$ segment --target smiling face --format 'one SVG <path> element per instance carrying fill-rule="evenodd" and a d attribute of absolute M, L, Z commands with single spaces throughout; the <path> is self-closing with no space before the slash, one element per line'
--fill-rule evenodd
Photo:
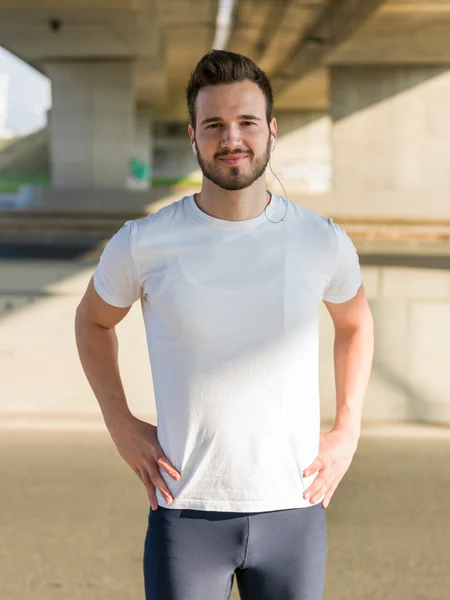
<path fill-rule="evenodd" d="M 189 133 L 192 142 L 196 144 L 197 158 L 204 176 L 220 187 L 226 190 L 239 190 L 250 186 L 264 174 L 270 157 L 271 133 L 276 137 L 276 120 L 272 119 L 269 126 L 267 122 L 265 97 L 258 85 L 250 81 L 244 81 L 228 84 L 206 86 L 199 91 L 196 102 L 196 130 L 189 126 Z"/>

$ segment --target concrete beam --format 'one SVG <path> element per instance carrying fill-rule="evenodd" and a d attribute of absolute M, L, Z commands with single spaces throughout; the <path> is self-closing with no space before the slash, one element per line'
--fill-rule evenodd
<path fill-rule="evenodd" d="M 278 3 L 272 3 L 269 15 L 261 34 L 257 49 L 259 53 L 256 57 L 256 61 L 261 68 L 271 76 L 289 57 L 296 46 L 303 37 L 307 29 L 314 23 L 323 10 L 323 3 L 311 4 L 305 4 L 304 0 L 283 0 Z"/>
<path fill-rule="evenodd" d="M 348 37 L 370 16 L 378 9 L 383 0 L 340 0 L 334 0 L 329 3 L 312 26 L 306 30 L 305 34 L 294 48 L 290 55 L 281 66 L 276 74 L 272 75 L 271 82 L 275 93 L 279 93 L 294 82 L 319 66 L 336 46 Z"/>

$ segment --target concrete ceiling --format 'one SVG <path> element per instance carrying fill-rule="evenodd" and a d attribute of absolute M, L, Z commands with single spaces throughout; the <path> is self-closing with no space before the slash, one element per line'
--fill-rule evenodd
<path fill-rule="evenodd" d="M 181 108 L 185 111 L 185 89 L 191 72 L 200 58 L 211 49 L 214 38 L 218 5 L 218 0 L 159 0 L 159 17 L 161 25 L 161 34 L 164 41 L 164 67 L 167 74 L 167 96 L 172 109 L 176 111 Z"/>
<path fill-rule="evenodd" d="M 329 107 L 329 77 L 327 68 L 322 67 L 312 71 L 292 84 L 279 93 L 275 95 L 275 109 L 278 111 L 304 110 L 306 111 L 310 110 L 327 111 Z"/>
<path fill-rule="evenodd" d="M 168 102 L 177 103 L 178 96 L 182 97 L 189 73 L 199 58 L 211 48 L 214 35 L 218 0 L 92 0 L 88 1 L 66 0 L 60 2 L 39 0 L 15 0 L 11 2 L 0 1 L 0 44 L 45 74 L 46 61 L 130 58 L 135 62 L 135 85 L 137 102 L 161 106 Z M 58 19 L 61 25 L 59 30 L 53 31 L 50 26 L 51 19 Z"/>
<path fill-rule="evenodd" d="M 345 39 L 334 45 L 325 43 L 321 67 L 312 70 L 292 83 L 288 83 L 277 96 L 277 108 L 282 109 L 327 109 L 329 105 L 329 88 L 328 67 L 335 65 L 365 64 L 369 65 L 396 64 L 424 64 L 437 65 L 450 64 L 450 25 L 450 0 L 385 0 Z"/>
<path fill-rule="evenodd" d="M 382 4 L 373 16 L 364 23 L 355 33 L 328 56 L 326 64 L 450 64 L 450 0 L 392 0 Z"/>
<path fill-rule="evenodd" d="M 326 109 L 329 103 L 327 70 L 323 68 L 324 60 L 331 50 L 349 36 L 378 9 L 382 0 L 290 0 L 240 0 L 237 5 L 234 27 L 229 46 L 231 50 L 246 54 L 255 60 L 268 73 L 275 93 L 277 110 L 306 109 Z"/>
<path fill-rule="evenodd" d="M 234 28 L 230 39 L 229 50 L 247 55 L 258 63 L 270 77 L 277 69 L 290 55 L 298 41 L 315 21 L 328 0 L 307 1 L 303 0 L 238 0 Z"/>
<path fill-rule="evenodd" d="M 0 41 L 3 46 L 28 62 L 41 68 L 47 59 L 68 59 L 144 57 L 154 59 L 158 57 L 161 49 L 161 34 L 154 5 L 149 2 L 132 2 L 125 0 L 96 0 L 86 3 L 69 0 L 54 2 L 16 0 L 12 2 L 0 1 Z M 49 24 L 52 19 L 58 19 L 62 27 L 57 31 L 52 31 Z"/>
<path fill-rule="evenodd" d="M 236 0 L 232 31 L 227 48 L 250 56 L 269 74 L 276 93 L 276 109 L 281 110 L 307 109 L 326 110 L 329 103 L 328 66 L 347 64 L 419 63 L 446 64 L 450 61 L 450 0 Z M 184 91 L 190 72 L 200 57 L 210 49 L 214 38 L 218 0 L 11 0 L 0 0 L 0 44 L 45 74 L 45 61 L 129 58 L 135 62 L 135 89 L 137 102 L 151 105 L 156 112 L 176 119 L 185 114 Z M 58 31 L 52 31 L 49 24 L 52 19 L 58 19 L 62 25 Z"/>

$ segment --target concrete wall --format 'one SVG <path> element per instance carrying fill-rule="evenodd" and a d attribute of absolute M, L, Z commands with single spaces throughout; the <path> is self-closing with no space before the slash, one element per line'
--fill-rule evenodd
<path fill-rule="evenodd" d="M 3 261 L 0 265 L 1 292 L 0 297 L 0 412 L 3 419 L 8 415 L 62 415 L 71 418 L 100 414 L 98 405 L 84 376 L 77 354 L 74 335 L 74 316 L 76 308 L 94 268 L 88 264 L 44 261 L 30 263 Z M 450 353 L 450 272 L 401 268 L 363 267 L 363 278 L 374 316 L 376 335 L 376 351 L 374 368 L 364 408 L 364 420 L 369 421 L 430 421 L 450 424 L 450 397 L 448 391 L 448 357 Z M 136 414 L 154 416 L 155 410 L 151 374 L 140 307 L 136 302 L 125 320 L 118 327 L 121 370 L 130 405 Z M 332 349 L 333 345 L 333 326 L 326 309 L 323 305 L 320 314 L 321 331 L 320 376 L 323 420 L 333 419 L 335 410 Z"/>
<path fill-rule="evenodd" d="M 331 143 L 332 125 L 330 116 L 323 112 L 280 112 L 276 114 L 278 129 L 278 136 L 276 146 L 271 158 L 271 164 L 273 171 L 281 181 L 288 196 L 292 194 L 308 194 L 315 195 L 330 192 L 332 188 L 332 158 Z M 268 186 L 275 191 L 284 195 L 279 183 L 268 168 L 267 173 Z"/>
<path fill-rule="evenodd" d="M 450 271 L 386 267 L 362 267 L 363 280 L 373 314 L 375 326 L 375 354 L 373 371 L 364 408 L 364 418 L 368 421 L 420 421 L 450 424 L 450 397 L 448 389 L 448 358 L 450 354 Z M 324 305 L 321 312 L 321 386 L 324 415 L 332 415 L 334 410 L 334 396 L 333 365 L 330 359 L 333 343 L 333 325 Z"/>
<path fill-rule="evenodd" d="M 398 65 L 376 66 L 363 65 L 359 66 L 338 66 L 330 68 L 331 84 L 331 104 L 333 152 L 333 179 L 334 203 L 343 206 L 343 212 L 359 215 L 434 216 L 450 217 L 450 173 L 448 157 L 450 149 L 450 71 L 447 66 L 420 65 L 416 66 Z"/>

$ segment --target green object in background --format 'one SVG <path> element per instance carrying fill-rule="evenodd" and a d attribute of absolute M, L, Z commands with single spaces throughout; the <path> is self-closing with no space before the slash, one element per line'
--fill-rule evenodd
<path fill-rule="evenodd" d="M 38 186 L 43 186 L 47 187 L 52 185 L 52 183 L 50 175 L 45 173 L 39 175 L 13 174 L 13 175 L 0 172 L 0 193 L 18 193 L 21 187 L 28 184 Z"/>
<path fill-rule="evenodd" d="M 137 179 L 141 181 L 148 181 L 150 178 L 150 166 L 146 163 L 140 160 L 135 157 L 133 157 L 130 162 L 130 166 L 131 174 Z"/>

